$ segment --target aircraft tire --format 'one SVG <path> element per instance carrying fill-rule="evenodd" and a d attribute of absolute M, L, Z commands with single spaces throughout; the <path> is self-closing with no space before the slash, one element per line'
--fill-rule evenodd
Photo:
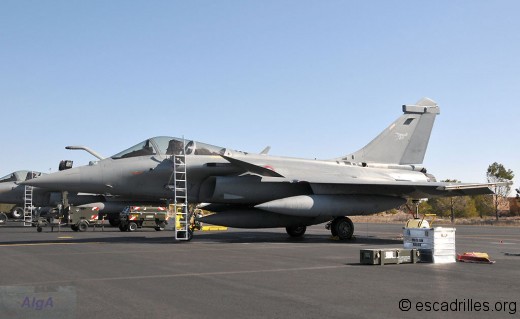
<path fill-rule="evenodd" d="M 88 228 L 88 222 L 84 221 L 86 220 L 81 220 L 77 225 L 78 231 L 83 232 L 85 232 Z"/>
<path fill-rule="evenodd" d="M 37 227 L 37 232 L 42 232 L 42 227 L 40 226 Z"/>
<path fill-rule="evenodd" d="M 24 211 L 23 208 L 19 207 L 15 207 L 11 210 L 10 214 L 13 219 L 22 219 L 24 215 Z"/>
<path fill-rule="evenodd" d="M 3 224 L 5 224 L 7 221 L 7 215 L 5 213 L 1 212 L 0 213 L 0 225 Z"/>
<path fill-rule="evenodd" d="M 134 222 L 130 222 L 127 227 L 127 229 L 129 232 L 133 232 L 133 231 L 137 230 L 137 224 Z"/>
<path fill-rule="evenodd" d="M 118 227 L 119 227 L 119 230 L 123 232 L 126 231 L 127 231 L 127 225 L 124 223 L 120 223 Z"/>
<path fill-rule="evenodd" d="M 79 229 L 77 225 L 71 225 L 71 229 L 76 232 L 80 230 Z"/>
<path fill-rule="evenodd" d="M 336 223 L 339 218 L 336 218 L 330 222 L 330 230 L 333 237 L 337 237 L 338 236 L 336 228 Z"/>
<path fill-rule="evenodd" d="M 342 240 L 351 240 L 354 232 L 354 226 L 350 218 L 346 217 L 338 217 L 333 221 L 331 229 L 333 236 L 337 236 Z M 335 231 L 336 235 L 333 235 Z"/>
<path fill-rule="evenodd" d="M 159 222 L 155 228 L 156 231 L 162 231 L 164 230 L 166 226 L 164 222 L 160 222 L 160 224 Z"/>
<path fill-rule="evenodd" d="M 296 226 L 292 227 L 286 227 L 286 231 L 289 236 L 297 238 L 297 237 L 301 237 L 305 234 L 306 230 L 306 226 Z"/>

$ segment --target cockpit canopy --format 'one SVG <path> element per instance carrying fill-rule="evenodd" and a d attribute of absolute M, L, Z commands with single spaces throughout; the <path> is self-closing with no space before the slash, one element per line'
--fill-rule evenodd
<path fill-rule="evenodd" d="M 0 183 L 7 182 L 16 182 L 25 181 L 39 176 L 43 174 L 41 172 L 29 171 L 25 170 L 21 170 L 9 174 L 1 178 L 0 179 Z"/>
<path fill-rule="evenodd" d="M 189 140 L 184 140 L 179 138 L 163 136 L 148 139 L 125 150 L 110 157 L 113 159 L 117 159 L 141 156 L 159 155 L 168 156 L 182 154 L 183 151 L 187 155 L 219 155 L 225 153 L 225 148 Z M 182 149 L 185 144 L 184 150 Z"/>

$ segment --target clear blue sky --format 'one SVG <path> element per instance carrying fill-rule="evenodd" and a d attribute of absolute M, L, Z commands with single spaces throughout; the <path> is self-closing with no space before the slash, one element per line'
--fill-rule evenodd
<path fill-rule="evenodd" d="M 22 169 L 56 172 L 59 160 L 71 159 L 80 166 L 93 158 L 84 152 L 64 150 L 65 145 L 87 145 L 108 157 L 149 137 L 159 135 L 180 136 L 245 151 L 259 151 L 269 144 L 273 155 L 316 158 L 334 158 L 359 149 L 401 114 L 401 105 L 414 103 L 425 95 L 436 100 L 441 108 L 430 142 L 424 165 L 439 179 L 451 178 L 469 182 L 484 182 L 487 166 L 497 160 L 520 176 L 520 101 L 520 34 L 520 1 L 266 1 L 19 1 L 2 0 L 0 5 L 0 106 L 2 121 L 2 152 L 0 158 L 0 175 Z"/>

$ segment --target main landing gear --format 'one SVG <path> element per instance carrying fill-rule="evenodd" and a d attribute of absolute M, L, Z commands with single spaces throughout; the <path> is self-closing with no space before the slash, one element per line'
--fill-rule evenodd
<path fill-rule="evenodd" d="M 306 226 L 296 226 L 292 227 L 286 227 L 286 232 L 292 237 L 301 237 L 305 234 L 306 230 Z"/>
<path fill-rule="evenodd" d="M 341 240 L 348 240 L 352 239 L 354 231 L 354 226 L 352 220 L 347 217 L 336 217 L 325 226 L 331 231 L 333 237 L 337 237 Z"/>
<path fill-rule="evenodd" d="M 335 237 L 340 240 L 349 240 L 353 238 L 354 228 L 353 223 L 350 218 L 346 217 L 336 217 L 326 225 L 326 229 L 329 229 L 331 232 L 333 237 Z M 289 236 L 294 237 L 301 237 L 305 234 L 306 230 L 306 226 L 292 226 L 290 227 L 286 227 L 286 231 Z"/>

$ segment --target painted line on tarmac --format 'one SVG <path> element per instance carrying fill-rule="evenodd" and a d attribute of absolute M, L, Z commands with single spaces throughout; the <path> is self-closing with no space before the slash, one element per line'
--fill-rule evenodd
<path fill-rule="evenodd" d="M 323 270 L 344 268 L 351 267 L 348 265 L 342 264 L 344 265 L 326 266 L 305 267 L 297 268 L 283 268 L 259 270 L 228 271 L 220 272 L 185 273 L 179 274 L 150 275 L 136 276 L 112 277 L 91 278 L 51 281 L 33 282 L 27 283 L 9 284 L 13 286 L 36 285 L 44 285 L 53 284 L 72 283 L 106 281 L 134 280 L 145 279 L 143 280 L 156 279 L 179 278 L 199 277 L 232 275 L 255 274 L 268 273 L 289 272 L 304 271 Z"/>
<path fill-rule="evenodd" d="M 461 237 L 476 238 L 482 238 L 486 237 L 487 238 L 504 237 L 509 237 L 518 238 L 518 235 L 514 234 L 497 234 L 485 235 L 481 235 L 479 234 L 478 236 L 474 235 L 460 235 Z"/>
<path fill-rule="evenodd" d="M 90 244 L 101 244 L 101 242 L 89 242 L 75 243 L 61 242 L 63 243 L 58 242 L 56 243 L 36 243 L 16 244 L 0 244 L 0 247 L 10 247 L 29 246 L 42 246 L 61 245 L 71 245 Z"/>
<path fill-rule="evenodd" d="M 462 235 L 457 237 L 457 234 L 456 237 L 457 238 L 473 239 L 490 240 L 501 240 L 516 241 L 520 241 L 520 238 L 518 238 L 518 235 L 498 235 L 478 236 L 466 236 Z"/>

